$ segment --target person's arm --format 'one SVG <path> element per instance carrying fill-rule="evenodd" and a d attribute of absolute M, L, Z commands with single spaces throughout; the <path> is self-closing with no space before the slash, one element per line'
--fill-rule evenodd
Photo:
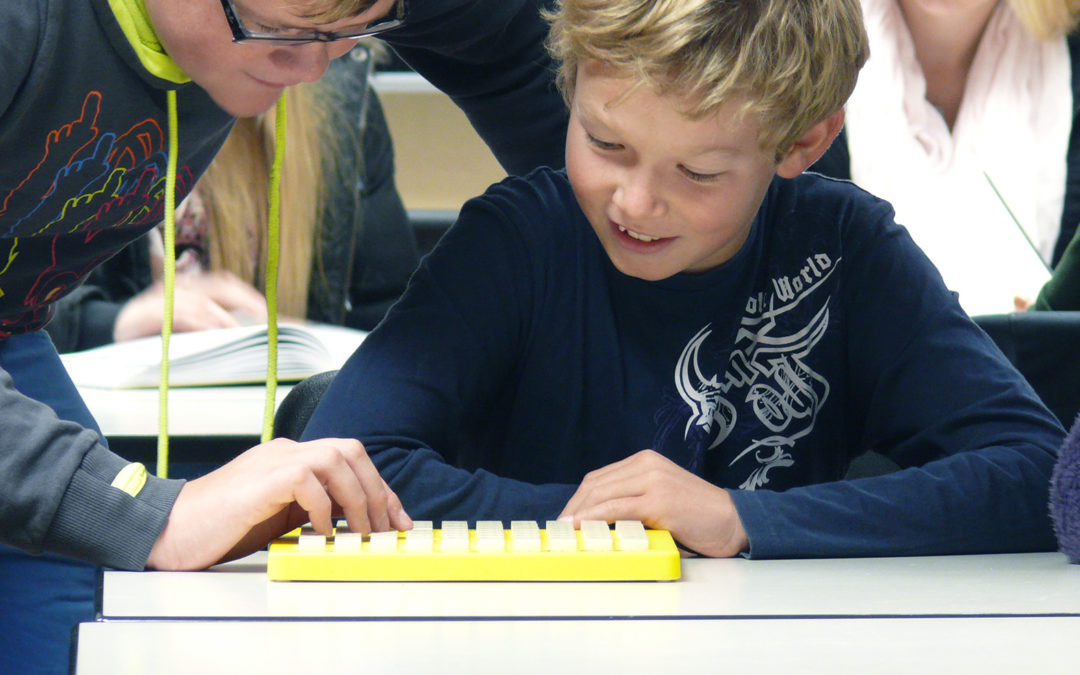
<path fill-rule="evenodd" d="M 4 543 L 33 552 L 46 551 L 123 569 L 143 569 L 150 550 L 165 523 L 182 482 L 150 477 L 135 497 L 111 485 L 127 462 L 101 445 L 95 432 L 59 419 L 50 407 L 18 393 L 9 374 L 0 368 L 0 424 L 5 440 L 0 456 L 0 534 Z"/>
<path fill-rule="evenodd" d="M 1054 269 L 1051 277 L 1044 285 L 1030 309 L 1046 311 L 1073 311 L 1080 310 L 1080 229 L 1072 239 Z"/>
<path fill-rule="evenodd" d="M 153 477 L 101 445 L 95 432 L 58 418 L 50 407 L 18 393 L 8 372 L 0 369 L 0 421 L 6 441 L 0 456 L 0 542 L 32 552 L 50 552 L 121 569 L 197 569 L 253 551 L 309 519 L 318 530 L 329 533 L 331 513 L 342 513 L 357 530 L 407 528 L 412 524 L 393 492 L 388 490 L 357 441 L 333 439 L 301 444 L 280 439 L 254 447 L 223 467 L 189 483 Z"/>
<path fill-rule="evenodd" d="M 483 427 L 487 402 L 506 394 L 501 390 L 522 348 L 532 292 L 527 283 L 530 265 L 519 241 L 503 221 L 506 216 L 485 200 L 467 203 L 458 221 L 416 271 L 405 294 L 340 371 L 310 419 L 302 438 L 345 437 L 360 439 L 378 468 L 413 517 L 446 519 L 461 518 L 535 519 L 555 517 L 574 490 L 575 485 L 534 485 L 496 475 L 490 471 L 459 468 L 464 453 L 471 450 L 471 434 Z"/>
<path fill-rule="evenodd" d="M 878 450 L 900 464 L 901 470 L 884 476 L 826 483 L 777 492 L 765 490 L 731 492 L 754 557 L 784 557 L 968 553 L 1053 549 L 1054 543 L 1047 506 L 1048 480 L 1064 431 L 1019 373 L 1011 366 L 992 342 L 965 316 L 929 262 L 906 235 L 893 228 L 892 234 L 846 250 L 843 264 L 847 267 L 846 295 L 833 312 L 848 324 L 850 395 L 844 403 L 855 447 Z"/>
<path fill-rule="evenodd" d="M 380 35 L 418 73 L 452 98 L 463 110 L 476 130 L 509 174 L 523 174 L 538 166 L 562 167 L 568 111 L 553 81 L 555 69 L 544 45 L 549 26 L 539 15 L 540 7 L 552 4 L 547 0 L 424 0 L 410 3 L 406 26 Z"/>
<path fill-rule="evenodd" d="M 419 261 L 417 243 L 404 205 L 395 183 L 394 149 L 385 115 L 375 91 L 371 90 L 368 96 L 362 146 L 363 181 L 360 192 L 359 227 L 349 284 L 350 306 L 345 318 L 346 325 L 366 330 L 372 329 L 403 292 Z"/>

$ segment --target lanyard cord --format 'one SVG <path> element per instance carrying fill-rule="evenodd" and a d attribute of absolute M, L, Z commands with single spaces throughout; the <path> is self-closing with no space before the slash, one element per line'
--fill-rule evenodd
<path fill-rule="evenodd" d="M 275 146 L 273 162 L 270 173 L 268 225 L 265 276 L 265 294 L 267 307 L 268 339 L 266 390 L 263 425 L 261 441 L 266 442 L 272 439 L 277 380 L 277 357 L 278 337 L 277 314 L 277 289 L 280 235 L 280 197 L 281 171 L 285 152 L 286 108 L 286 94 L 284 90 L 276 105 L 275 112 Z"/>
<path fill-rule="evenodd" d="M 162 330 L 162 352 L 159 385 L 158 426 L 158 437 L 156 471 L 157 475 L 162 478 L 168 478 L 169 447 L 168 428 L 168 407 L 169 345 L 173 322 L 175 272 L 175 201 L 176 159 L 178 152 L 178 129 L 176 95 L 175 90 L 168 90 L 167 95 L 168 125 L 168 151 L 164 207 L 164 267 L 163 271 L 164 299 Z"/>
<path fill-rule="evenodd" d="M 164 296 L 162 331 L 162 352 L 159 383 L 157 475 L 162 478 L 168 478 L 169 450 L 168 414 L 169 346 L 173 325 L 175 285 L 175 198 L 176 158 L 178 154 L 178 128 L 175 90 L 167 91 L 169 141 L 164 206 L 164 230 L 163 234 L 164 260 L 163 276 Z M 275 150 L 270 175 L 267 249 L 265 284 L 268 320 L 268 340 L 266 394 L 261 441 L 266 442 L 272 438 L 276 395 L 278 338 L 277 321 L 277 284 L 279 260 L 280 194 L 281 170 L 284 158 L 286 117 L 284 92 L 276 104 L 275 131 Z"/>

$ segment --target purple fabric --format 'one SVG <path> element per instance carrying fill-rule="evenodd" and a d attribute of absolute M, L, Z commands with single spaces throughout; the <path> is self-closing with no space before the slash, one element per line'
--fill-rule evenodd
<path fill-rule="evenodd" d="M 1080 563 L 1080 416 L 1078 416 L 1064 442 L 1057 462 L 1051 478 L 1050 499 L 1050 508 L 1060 549 L 1072 563 Z"/>

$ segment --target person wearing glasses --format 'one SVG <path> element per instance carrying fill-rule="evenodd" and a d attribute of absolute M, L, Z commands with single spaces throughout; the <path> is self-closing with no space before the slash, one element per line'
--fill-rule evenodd
<path fill-rule="evenodd" d="M 345 56 L 330 63 L 326 77 L 287 89 L 287 151 L 282 166 L 282 221 L 289 224 L 281 233 L 281 248 L 289 252 L 279 263 L 276 304 L 280 316 L 370 331 L 401 294 L 419 261 L 419 248 L 394 178 L 394 151 L 388 123 L 371 81 L 376 62 L 385 58 L 381 45 L 361 42 Z M 265 258 L 268 186 L 274 135 L 274 114 L 238 118 L 226 143 L 176 212 L 175 245 L 178 260 L 173 310 L 173 332 L 236 327 L 267 320 Z M 46 329 L 60 354 L 160 334 L 164 308 L 162 235 L 156 229 L 95 269 L 82 286 L 58 301 Z"/>
<path fill-rule="evenodd" d="M 339 512 L 358 530 L 410 527 L 410 520 L 357 441 L 328 439 L 299 444 L 279 439 L 258 445 L 217 470 L 189 482 L 160 478 L 112 453 L 67 375 L 45 331 L 53 303 L 76 288 L 94 267 L 172 216 L 227 137 L 237 117 L 260 114 L 275 105 L 286 87 L 320 79 L 331 60 L 348 52 L 363 35 L 380 34 L 416 71 L 457 100 L 507 171 L 520 172 L 542 163 L 560 165 L 566 118 L 542 43 L 547 31 L 534 0 L 326 0 L 308 4 L 285 0 L 25 0 L 0 3 L 0 320 L 0 594 L 0 645 L 5 669 L 14 672 L 65 672 L 73 624 L 91 619 L 95 568 L 72 560 L 122 569 L 198 569 L 260 548 L 273 538 L 307 519 L 324 532 Z"/>

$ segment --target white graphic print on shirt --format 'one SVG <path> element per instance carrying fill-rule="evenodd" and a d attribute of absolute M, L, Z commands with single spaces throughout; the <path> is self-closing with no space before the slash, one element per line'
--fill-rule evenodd
<path fill-rule="evenodd" d="M 807 358 L 829 326 L 829 295 L 814 298 L 813 293 L 837 267 L 825 253 L 810 257 L 798 275 L 771 279 L 773 290 L 750 297 L 736 334 L 725 372 L 708 377 L 702 372 L 699 356 L 702 346 L 712 333 L 711 323 L 704 326 L 685 346 L 678 360 L 674 375 L 676 389 L 690 411 L 683 433 L 684 439 L 689 441 L 692 431 L 712 439 L 706 449 L 711 450 L 727 439 L 738 422 L 739 409 L 752 411 L 753 419 L 746 421 L 760 431 L 760 437 L 753 438 L 730 460 L 729 467 L 748 457 L 755 461 L 746 468 L 746 478 L 738 488 L 750 490 L 767 484 L 769 470 L 793 465 L 794 457 L 789 451 L 797 440 L 813 431 L 816 418 L 830 391 L 829 382 L 807 365 Z M 816 302 L 821 304 L 806 323 L 793 326 L 783 316 L 802 303 Z"/>

